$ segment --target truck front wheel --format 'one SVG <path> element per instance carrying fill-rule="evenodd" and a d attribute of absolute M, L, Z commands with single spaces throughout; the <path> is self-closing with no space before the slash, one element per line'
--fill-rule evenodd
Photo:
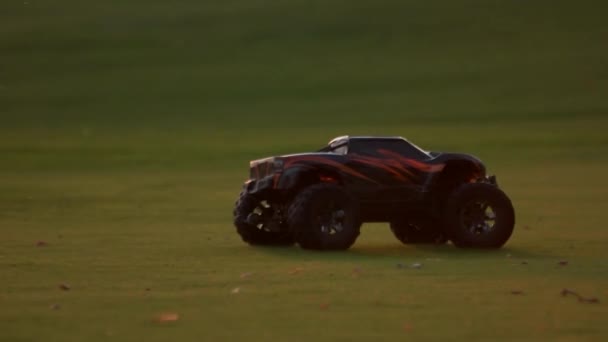
<path fill-rule="evenodd" d="M 327 250 L 345 250 L 351 247 L 359 235 L 361 223 L 359 219 L 355 202 L 341 187 L 335 184 L 323 183 L 310 186 L 298 194 L 288 210 L 288 224 L 295 237 L 296 242 L 304 249 Z"/>
<path fill-rule="evenodd" d="M 244 191 L 243 191 L 236 202 L 233 214 L 234 218 L 234 224 L 238 233 L 241 237 L 243 241 L 253 245 L 284 245 L 288 246 L 294 244 L 294 240 L 292 235 L 284 225 L 277 221 L 275 213 L 276 209 L 271 206 L 267 201 L 260 200 Z"/>

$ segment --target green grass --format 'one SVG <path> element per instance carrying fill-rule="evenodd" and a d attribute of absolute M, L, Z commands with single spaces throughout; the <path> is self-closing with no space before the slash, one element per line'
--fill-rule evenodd
<path fill-rule="evenodd" d="M 284 1 L 107 1 L 95 4 L 70 0 L 59 2 L 2 2 L 0 9 L 0 341 L 205 340 L 367 341 L 372 340 L 605 340 L 608 296 L 608 212 L 608 98 L 605 4 L 600 1 L 536 1 L 523 4 L 511 1 Z M 516 231 L 506 247 L 497 251 L 468 251 L 453 247 L 403 246 L 392 236 L 385 224 L 365 225 L 357 244 L 345 253 L 318 253 L 292 248 L 253 248 L 242 243 L 231 225 L 232 205 L 248 172 L 247 161 L 268 155 L 313 150 L 341 134 L 404 135 L 428 150 L 470 152 L 483 159 L 513 200 L 517 215 Z M 579 303 L 575 298 L 559 296 L 564 287 L 600 300 L 599 304 Z M 154 319 L 163 312 L 178 312 L 179 321 L 160 325 Z M 418 262 L 422 269 L 398 268 Z M 71 286 L 70 292 L 58 289 L 63 282 Z"/>

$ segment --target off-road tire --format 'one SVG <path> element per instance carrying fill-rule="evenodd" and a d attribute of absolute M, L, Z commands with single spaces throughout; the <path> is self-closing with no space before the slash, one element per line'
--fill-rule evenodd
<path fill-rule="evenodd" d="M 431 217 L 410 217 L 390 222 L 390 229 L 395 237 L 404 244 L 445 244 L 447 241 L 446 235 L 442 232 L 441 222 Z"/>
<path fill-rule="evenodd" d="M 335 184 L 323 183 L 310 186 L 301 191 L 295 198 L 288 210 L 288 224 L 295 237 L 296 242 L 304 249 L 323 250 L 345 250 L 351 247 L 359 235 L 361 223 L 358 216 L 357 204 L 341 187 Z"/>
<path fill-rule="evenodd" d="M 248 216 L 259 206 L 260 201 L 253 196 L 243 191 L 242 191 L 237 201 L 233 212 L 234 222 L 237 232 L 241 237 L 243 241 L 251 245 L 285 246 L 289 246 L 294 244 L 293 236 L 286 227 L 284 231 L 276 232 L 270 231 L 248 222 Z"/>
<path fill-rule="evenodd" d="M 515 216 L 514 209 L 510 200 L 504 192 L 494 185 L 486 183 L 468 183 L 460 186 L 453 191 L 448 200 L 444 217 L 444 225 L 447 236 L 457 247 L 470 248 L 487 248 L 494 249 L 502 247 L 508 240 L 512 234 L 515 222 Z M 488 214 L 487 208 L 491 208 L 492 214 Z M 469 217 L 483 217 L 473 219 Z M 493 220 L 487 219 L 494 216 Z M 488 224 L 493 222 L 492 227 Z"/>

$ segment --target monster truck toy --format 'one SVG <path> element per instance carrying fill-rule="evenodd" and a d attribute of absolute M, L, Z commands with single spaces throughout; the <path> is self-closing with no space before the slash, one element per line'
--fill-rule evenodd
<path fill-rule="evenodd" d="M 244 241 L 252 245 L 291 245 L 297 242 L 302 248 L 324 250 L 346 250 L 356 241 L 362 222 L 388 222 L 395 237 L 405 244 L 426 243 L 444 243 L 449 240 L 458 247 L 482 248 L 501 248 L 511 236 L 515 221 L 514 209 L 509 198 L 499 189 L 495 176 L 486 176 L 486 168 L 480 160 L 468 154 L 426 152 L 402 137 L 354 137 L 345 136 L 332 139 L 327 146 L 316 152 L 266 158 L 250 162 L 250 173 L 234 209 L 234 223 L 238 233 Z"/>

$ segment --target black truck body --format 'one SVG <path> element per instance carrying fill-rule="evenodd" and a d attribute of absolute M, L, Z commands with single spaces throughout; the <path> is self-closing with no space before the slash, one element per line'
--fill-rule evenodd
<path fill-rule="evenodd" d="M 250 173 L 241 196 L 249 196 L 265 202 L 273 213 L 275 224 L 267 224 L 266 227 L 281 227 L 286 233 L 290 231 L 287 216 L 289 207 L 300 193 L 311 186 L 322 184 L 339 189 L 353 206 L 357 222 L 390 222 L 395 226 L 397 221 L 409 220 L 408 225 L 424 216 L 433 226 L 418 224 L 417 230 L 444 232 L 442 221 L 450 195 L 463 184 L 481 183 L 498 189 L 495 177 L 488 177 L 484 164 L 471 154 L 427 152 L 402 137 L 355 137 L 343 136 L 331 140 L 327 146 L 316 152 L 286 155 L 250 161 Z"/>

